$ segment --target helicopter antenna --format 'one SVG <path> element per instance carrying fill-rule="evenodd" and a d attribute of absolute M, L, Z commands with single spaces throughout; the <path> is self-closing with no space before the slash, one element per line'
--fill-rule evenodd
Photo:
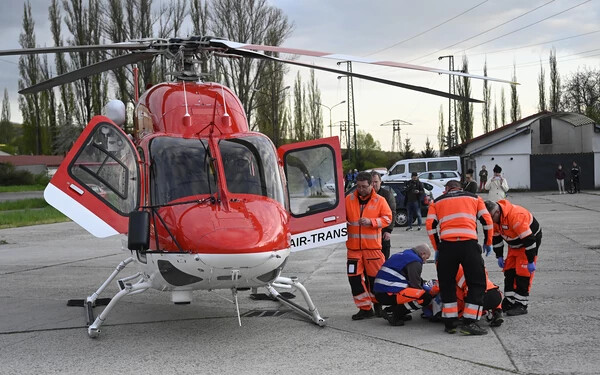
<path fill-rule="evenodd" d="M 222 97 L 223 98 L 224 114 L 222 118 L 222 125 L 228 127 L 231 125 L 230 120 L 231 120 L 229 115 L 227 111 L 226 101 L 226 97 L 225 97 L 223 85 L 221 85 Z"/>

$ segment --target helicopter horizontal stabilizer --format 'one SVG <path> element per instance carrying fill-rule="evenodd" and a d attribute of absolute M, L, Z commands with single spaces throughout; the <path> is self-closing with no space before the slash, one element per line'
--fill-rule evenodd
<path fill-rule="evenodd" d="M 471 74 L 458 71 L 453 71 L 417 65 L 384 60 L 380 60 L 343 54 L 338 54 L 308 50 L 273 46 L 250 44 L 246 44 L 225 40 L 215 39 L 210 41 L 213 43 L 223 45 L 236 50 L 241 49 L 266 52 L 274 52 L 315 57 L 325 58 L 340 61 L 349 61 L 370 64 L 407 69 L 423 71 L 442 74 L 461 76 L 470 78 L 486 80 L 512 84 L 519 84 L 516 82 L 485 76 Z"/>

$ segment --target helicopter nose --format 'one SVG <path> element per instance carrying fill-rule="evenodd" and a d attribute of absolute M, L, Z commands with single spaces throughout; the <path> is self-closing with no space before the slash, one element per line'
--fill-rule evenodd
<path fill-rule="evenodd" d="M 189 230 L 184 231 L 185 235 L 183 239 L 185 249 L 201 252 L 216 253 L 249 253 L 264 252 L 288 248 L 288 237 L 287 214 L 279 205 L 263 201 L 261 202 L 240 202 L 236 204 L 230 204 L 230 211 L 212 210 L 201 214 L 190 211 L 182 218 L 182 223 L 189 222 Z"/>

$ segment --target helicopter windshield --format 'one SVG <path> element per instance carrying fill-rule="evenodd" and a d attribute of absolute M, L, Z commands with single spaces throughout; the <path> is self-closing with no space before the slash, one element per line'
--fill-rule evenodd
<path fill-rule="evenodd" d="M 220 152 L 222 156 L 227 188 L 232 193 L 251 194 L 265 196 L 284 204 L 282 181 L 275 151 L 272 145 L 267 138 L 260 136 L 249 136 L 241 138 L 222 139 L 219 143 Z"/>
<path fill-rule="evenodd" d="M 176 199 L 201 194 L 210 194 L 216 192 L 216 176 L 210 162 L 210 154 L 206 140 L 165 137 L 156 137 L 150 145 L 150 152 L 152 167 L 152 202 L 156 205 L 165 204 Z"/>

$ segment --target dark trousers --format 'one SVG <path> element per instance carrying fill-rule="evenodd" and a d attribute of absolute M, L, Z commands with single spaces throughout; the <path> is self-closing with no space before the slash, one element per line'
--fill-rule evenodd
<path fill-rule="evenodd" d="M 480 249 L 476 240 L 468 240 L 464 241 L 442 241 L 438 246 L 439 251 L 438 256 L 437 271 L 439 282 L 442 303 L 449 304 L 457 301 L 456 290 L 456 275 L 458 270 L 459 264 L 463 267 L 465 279 L 468 289 L 468 293 L 465 299 L 465 303 L 468 303 L 483 306 L 483 299 L 486 288 L 486 278 L 484 265 Z"/>
<path fill-rule="evenodd" d="M 422 220 L 419 202 L 417 201 L 413 201 L 415 202 L 408 202 L 406 206 L 408 217 L 408 221 L 407 223 L 409 227 L 412 227 L 412 224 L 416 216 L 419 228 L 422 224 Z"/>
<path fill-rule="evenodd" d="M 391 242 L 390 240 L 382 240 L 382 250 L 381 250 L 384 256 L 384 257 L 386 261 L 389 257 L 390 256 Z"/>

